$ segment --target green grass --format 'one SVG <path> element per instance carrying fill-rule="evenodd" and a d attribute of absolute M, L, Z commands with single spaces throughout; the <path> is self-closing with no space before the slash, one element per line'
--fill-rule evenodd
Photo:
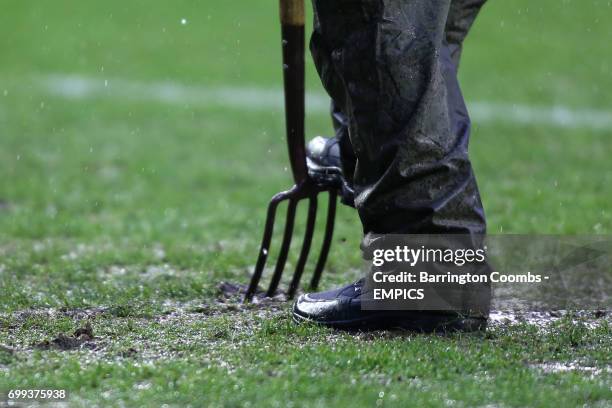
<path fill-rule="evenodd" d="M 414 406 L 609 406 L 612 402 L 612 335 L 607 319 L 586 322 L 562 319 L 543 329 L 532 323 L 496 324 L 484 335 L 427 336 L 402 333 L 345 334 L 317 328 L 293 326 L 287 305 L 271 308 L 224 306 L 215 303 L 217 282 L 224 280 L 246 282 L 257 252 L 266 202 L 273 193 L 290 185 L 281 113 L 99 97 L 77 100 L 51 95 L 41 83 L 51 75 L 74 75 L 145 82 L 174 81 L 187 85 L 280 87 L 280 63 L 276 3 L 240 1 L 214 3 L 132 1 L 27 3 L 12 0 L 5 3 L 0 18 L 0 261 L 0 346 L 0 393 L 13 388 L 66 388 L 71 405 L 134 405 L 289 406 L 375 405 Z M 612 59 L 606 39 L 612 37 L 612 28 L 604 17 L 612 11 L 608 1 L 493 1 L 484 10 L 468 42 L 462 65 L 462 83 L 468 100 L 607 110 L 612 103 Z M 492 233 L 611 233 L 612 172 L 609 164 L 610 130 L 566 129 L 550 126 L 486 122 L 476 124 L 470 148 Z M 353 210 L 341 208 L 324 287 L 355 279 L 360 265 L 360 226 Z M 35 345 L 81 326 L 90 319 L 95 336 L 89 347 L 71 351 L 41 350 Z M 329 118 L 317 114 L 308 117 L 308 134 L 330 134 Z M 595 369 L 549 372 L 541 367 L 554 362 Z M 322 93 L 313 67 L 308 65 L 309 89 Z"/>

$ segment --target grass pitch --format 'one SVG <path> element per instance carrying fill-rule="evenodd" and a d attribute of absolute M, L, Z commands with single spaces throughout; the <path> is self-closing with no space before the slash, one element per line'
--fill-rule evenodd
<path fill-rule="evenodd" d="M 609 315 L 510 320 L 497 319 L 486 334 L 441 336 L 382 333 L 350 335 L 314 327 L 292 325 L 287 304 L 248 307 L 218 302 L 217 284 L 223 280 L 246 283 L 257 253 L 266 204 L 271 194 L 289 185 L 282 112 L 275 101 L 280 85 L 279 35 L 275 2 L 123 2 L 115 0 L 85 4 L 61 0 L 45 3 L 8 1 L 0 15 L 0 267 L 0 392 L 26 388 L 67 389 L 71 406 L 336 406 L 612 406 L 612 337 Z M 492 233 L 611 233 L 612 172 L 608 161 L 612 147 L 612 121 L 606 112 L 612 104 L 612 59 L 607 42 L 612 30 L 604 16 L 612 12 L 611 3 L 604 1 L 490 1 L 468 40 L 460 73 L 468 104 L 481 107 L 470 147 Z M 324 284 L 326 288 L 358 277 L 360 230 L 354 210 L 342 207 Z M 552 120 L 523 115 L 504 121 L 502 107 L 515 104 L 544 110 L 564 106 Z M 330 122 L 318 106 L 307 119 L 308 134 L 330 134 Z M 323 94 L 312 65 L 308 66 L 309 90 L 316 95 Z M 93 335 L 70 340 L 72 333 L 90 323 Z"/>

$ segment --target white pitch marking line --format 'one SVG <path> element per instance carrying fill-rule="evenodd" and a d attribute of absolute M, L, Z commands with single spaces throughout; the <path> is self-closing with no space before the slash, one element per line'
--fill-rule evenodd
<path fill-rule="evenodd" d="M 54 75 L 44 78 L 41 82 L 45 89 L 55 95 L 73 99 L 82 99 L 105 98 L 145 101 L 149 100 L 163 103 L 199 106 L 215 106 L 256 111 L 282 110 L 282 91 L 277 89 L 256 87 L 208 87 L 187 85 L 174 82 L 141 82 L 122 79 L 109 79 L 70 75 Z M 562 106 L 543 106 L 479 101 L 468 103 L 471 116 L 475 123 L 501 122 L 542 125 L 565 128 L 585 128 L 599 130 L 612 130 L 612 111 L 586 108 L 579 109 Z M 308 113 L 329 113 L 329 98 L 321 93 L 307 92 L 306 98 Z"/>

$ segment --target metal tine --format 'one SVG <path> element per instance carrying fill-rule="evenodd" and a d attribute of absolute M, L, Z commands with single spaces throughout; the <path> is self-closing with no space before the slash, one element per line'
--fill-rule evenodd
<path fill-rule="evenodd" d="M 268 289 L 266 295 L 268 297 L 274 296 L 281 278 L 287 258 L 292 238 L 297 204 L 299 199 L 290 198 L 289 202 L 287 212 L 283 239 L 274 272 Z"/>
<path fill-rule="evenodd" d="M 326 263 L 332 240 L 334 229 L 334 225 L 336 209 L 337 194 L 335 190 L 329 190 L 329 196 L 328 207 L 326 224 L 323 241 L 320 253 L 310 285 L 310 289 L 312 290 L 316 289 L 320 280 L 324 267 Z"/>
<path fill-rule="evenodd" d="M 259 253 L 254 272 L 244 298 L 244 302 L 249 302 L 253 297 L 257 290 L 258 285 L 262 275 L 269 252 L 274 226 L 276 211 L 280 202 L 288 199 L 288 195 L 287 192 L 282 192 L 275 195 L 271 200 L 268 207 L 267 214 L 263 236 Z"/>
<path fill-rule="evenodd" d="M 289 286 L 288 295 L 289 299 L 293 298 L 298 288 L 309 254 L 314 233 L 317 210 L 317 194 L 312 194 L 309 199 L 309 204 L 306 227 L 299 257 L 295 271 Z"/>

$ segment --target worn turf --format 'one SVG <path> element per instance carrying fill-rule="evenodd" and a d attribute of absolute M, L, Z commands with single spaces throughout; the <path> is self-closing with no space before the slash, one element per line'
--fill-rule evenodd
<path fill-rule="evenodd" d="M 290 185 L 283 134 L 282 112 L 278 109 L 249 109 L 213 102 L 136 97 L 118 91 L 118 83 L 137 83 L 145 87 L 163 83 L 190 88 L 280 88 L 280 56 L 275 2 L 153 2 L 137 1 L 73 2 L 60 0 L 46 3 L 8 2 L 0 15 L 0 311 L 0 394 L 16 388 L 59 388 L 68 390 L 70 406 L 154 406 L 166 403 L 178 406 L 376 406 L 612 406 L 612 335 L 609 316 L 596 314 L 515 320 L 496 319 L 485 335 L 430 336 L 391 332 L 353 335 L 292 323 L 285 302 L 245 307 L 218 296 L 219 281 L 246 282 L 254 264 L 266 205 L 271 194 Z M 607 48 L 612 29 L 604 17 L 612 12 L 609 1 L 495 1 L 487 5 L 466 47 L 461 76 L 468 101 L 605 111 L 612 106 L 612 57 Z M 542 121 L 485 120 L 475 124 L 471 150 L 492 233 L 610 233 L 612 229 L 612 171 L 610 165 L 612 126 L 560 126 Z M 322 284 L 327 287 L 354 279 L 358 275 L 360 226 L 353 210 L 341 208 L 332 253 Z M 68 88 L 62 95 L 49 87 L 59 78 L 88 78 L 110 90 L 92 95 Z M 308 117 L 308 134 L 329 134 L 330 120 L 318 110 Z M 322 94 L 313 67 L 308 65 L 309 90 Z M 92 333 L 74 332 L 90 324 Z"/>

